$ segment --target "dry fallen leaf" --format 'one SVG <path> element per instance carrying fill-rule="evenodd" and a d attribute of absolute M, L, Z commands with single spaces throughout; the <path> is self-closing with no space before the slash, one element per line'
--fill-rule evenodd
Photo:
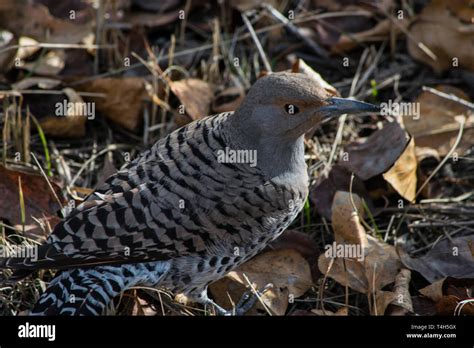
<path fill-rule="evenodd" d="M 433 0 L 423 9 L 418 18 L 410 28 L 409 31 L 411 39 L 407 40 L 409 53 L 412 57 L 429 65 L 438 72 L 458 66 L 474 71 L 474 40 L 472 40 L 474 10 L 472 6 L 472 1 L 468 0 L 453 1 L 449 0 Z M 420 48 L 418 43 L 422 44 L 430 50 L 437 58 L 431 57 Z"/>
<path fill-rule="evenodd" d="M 449 316 L 456 315 L 474 315 L 474 303 L 468 301 L 472 299 L 472 295 L 474 292 L 474 279 L 470 278 L 463 278 L 459 279 L 450 277 L 446 277 L 439 280 L 424 288 L 419 290 L 420 293 L 435 303 L 436 310 L 438 315 L 445 315 Z M 462 307 L 460 301 L 467 301 Z"/>
<path fill-rule="evenodd" d="M 21 182 L 25 208 L 25 223 L 28 227 L 28 236 L 39 235 L 44 236 L 43 232 L 36 222 L 33 217 L 40 219 L 47 218 L 52 228 L 59 220 L 56 216 L 56 212 L 61 208 L 55 198 L 44 177 L 24 172 L 16 171 L 0 166 L 0 197 L 3 197 L 0 201 L 0 218 L 7 220 L 13 225 L 22 225 L 19 184 L 19 177 L 21 177 Z M 60 189 L 56 184 L 52 183 L 58 197 L 62 197 Z M 37 229 L 32 229 L 33 224 Z"/>
<path fill-rule="evenodd" d="M 397 121 L 390 123 L 386 123 L 382 129 L 375 132 L 371 135 L 362 143 L 351 143 L 344 149 L 348 154 L 348 161 L 340 161 L 340 165 L 355 173 L 361 180 L 366 180 L 372 177 L 385 172 L 397 161 L 405 150 L 410 138 L 406 132 Z"/>
<path fill-rule="evenodd" d="M 336 243 L 343 244 L 360 245 L 365 252 L 368 245 L 367 236 L 363 227 L 360 222 L 360 220 L 364 215 L 364 208 L 361 198 L 355 194 L 349 192 L 337 191 L 332 204 L 332 219 L 331 219 Z"/>
<path fill-rule="evenodd" d="M 383 174 L 384 179 L 404 198 L 410 202 L 414 201 L 417 187 L 417 160 L 415 152 L 415 143 L 413 137 L 405 149 L 405 150 L 390 169 Z"/>
<path fill-rule="evenodd" d="M 237 86 L 235 87 L 230 87 L 225 89 L 217 94 L 214 99 L 212 103 L 212 111 L 215 113 L 219 113 L 231 111 L 235 111 L 239 107 L 245 96 L 245 92 L 242 86 Z"/>
<path fill-rule="evenodd" d="M 145 100 L 149 99 L 145 87 L 143 78 L 129 77 L 123 78 L 100 78 L 77 86 L 78 90 L 93 93 L 103 93 L 106 97 L 85 98 L 96 103 L 96 111 L 101 112 L 105 117 L 127 129 L 132 130 L 136 129 L 141 119 L 141 112 Z"/>
<path fill-rule="evenodd" d="M 386 314 L 394 316 L 402 316 L 408 313 L 413 312 L 413 305 L 410 293 L 409 288 L 411 277 L 411 272 L 407 269 L 401 269 L 399 273 L 396 277 L 393 292 L 395 296 L 395 300 L 392 300 L 384 312 Z"/>
<path fill-rule="evenodd" d="M 392 299 L 393 295 L 389 296 L 379 291 L 385 286 L 394 282 L 401 267 L 399 259 L 394 247 L 365 234 L 364 229 L 357 218 L 357 213 L 353 212 L 353 204 L 360 207 L 360 202 L 356 203 L 358 199 L 351 198 L 349 193 L 336 193 L 332 209 L 334 218 L 338 222 L 333 226 L 336 241 L 344 241 L 349 239 L 351 243 L 334 243 L 326 247 L 326 252 L 319 257 L 318 265 L 321 272 L 345 286 L 346 285 L 359 292 L 369 295 L 368 297 L 371 301 L 375 296 L 376 304 L 389 304 L 388 299 Z M 373 306 L 372 310 L 373 314 L 384 314 L 378 311 L 381 307 Z M 342 256 L 334 254 L 338 251 L 342 251 Z M 350 252 L 357 255 L 349 255 Z M 358 207 L 359 214 L 361 213 Z"/>
<path fill-rule="evenodd" d="M 171 82 L 170 87 L 173 92 L 178 98 L 184 107 L 184 110 L 191 120 L 197 120 L 209 115 L 210 106 L 213 98 L 213 92 L 211 86 L 205 81 L 193 78 L 185 79 Z"/>
<path fill-rule="evenodd" d="M 459 131 L 459 123 L 455 117 L 461 115 L 467 118 L 462 140 L 456 151 L 461 154 L 472 145 L 472 139 L 474 136 L 474 114 L 465 106 L 453 101 L 448 100 L 427 91 L 424 91 L 416 98 L 415 103 L 419 103 L 420 107 L 420 117 L 416 119 L 409 117 L 404 118 L 404 123 L 407 130 L 415 139 L 416 147 L 427 147 L 436 150 L 440 156 L 445 156 L 449 151 L 453 145 Z M 469 101 L 469 97 L 461 90 L 455 87 L 444 85 L 440 85 L 435 88 L 443 93 L 450 94 Z"/>
<path fill-rule="evenodd" d="M 285 314 L 288 304 L 292 299 L 300 297 L 309 289 L 312 284 L 311 272 L 308 263 L 297 251 L 290 249 L 283 249 L 279 250 L 266 252 L 257 256 L 239 267 L 237 270 L 231 272 L 224 278 L 210 285 L 210 290 L 216 302 L 225 308 L 231 308 L 228 292 L 234 303 L 238 302 L 248 284 L 244 277 L 244 273 L 252 283 L 256 289 L 262 290 L 269 283 L 274 284 L 273 288 L 265 292 L 262 297 L 263 301 L 272 312 L 277 315 L 281 315 Z M 254 311 L 247 314 L 255 314 L 259 312 Z M 256 307 L 262 306 L 259 303 Z"/>
<path fill-rule="evenodd" d="M 291 249 L 295 250 L 301 254 L 307 261 L 311 268 L 312 278 L 315 282 L 319 277 L 321 275 L 317 266 L 317 260 L 320 253 L 318 246 L 314 239 L 309 234 L 295 230 L 285 230 L 278 238 L 269 244 L 265 250 L 272 250 Z"/>
<path fill-rule="evenodd" d="M 63 110 L 59 114 L 52 116 L 48 116 L 40 121 L 41 127 L 46 134 L 57 137 L 72 138 L 80 138 L 84 136 L 86 132 L 85 124 L 89 116 L 84 113 L 84 108 L 78 107 L 69 108 L 69 105 L 76 105 L 78 106 L 85 105 L 83 99 L 78 95 L 76 91 L 71 88 L 65 88 L 63 91 L 67 98 L 60 105 Z"/>
<path fill-rule="evenodd" d="M 451 238 L 452 242 L 448 239 L 444 239 L 437 243 L 428 253 L 421 257 L 416 258 L 412 258 L 405 252 L 401 249 L 398 250 L 403 264 L 409 269 L 417 271 L 428 281 L 433 282 L 447 276 L 459 278 L 474 278 L 474 256 L 470 248 L 474 241 L 474 236 L 464 236 L 462 237 Z"/>
<path fill-rule="evenodd" d="M 84 25 L 79 25 L 70 20 L 65 20 L 59 19 L 51 15 L 47 7 L 42 4 L 19 0 L 2 0 L 0 3 L 0 21 L 6 30 L 10 31 L 19 37 L 21 35 L 30 37 L 40 42 L 49 43 L 71 44 L 80 42 L 92 29 L 92 25 L 88 24 Z"/>
<path fill-rule="evenodd" d="M 402 32 L 402 28 L 406 28 L 409 24 L 407 20 L 397 20 L 397 25 L 395 25 L 391 19 L 388 18 L 381 21 L 371 28 L 367 30 L 355 33 L 348 34 L 344 33 L 341 34 L 337 43 L 331 46 L 331 52 L 341 54 L 357 47 L 361 44 L 367 42 L 371 43 L 380 41 L 384 41 L 392 35 L 394 35 L 393 39 L 395 40 L 398 35 Z"/>
<path fill-rule="evenodd" d="M 317 184 L 311 188 L 310 195 L 310 199 L 317 211 L 319 215 L 330 221 L 332 214 L 332 209 L 331 209 L 334 196 L 337 191 L 343 191 L 350 192 L 351 177 L 351 173 L 339 164 L 332 166 L 327 178 L 320 178 Z M 356 194 L 364 200 L 370 208 L 372 205 L 369 195 L 362 180 L 355 175 L 352 184 L 352 192 Z"/>
<path fill-rule="evenodd" d="M 318 316 L 347 316 L 348 314 L 348 308 L 346 307 L 341 307 L 340 309 L 335 312 L 330 311 L 325 309 L 326 310 L 320 309 L 312 309 L 311 312 L 312 313 Z"/>

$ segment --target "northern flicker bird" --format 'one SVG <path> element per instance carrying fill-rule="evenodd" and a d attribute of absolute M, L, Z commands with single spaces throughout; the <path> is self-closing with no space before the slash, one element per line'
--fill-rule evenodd
<path fill-rule="evenodd" d="M 235 112 L 223 113 L 193 122 L 171 133 L 111 177 L 57 226 L 38 252 L 38 259 L 4 259 L 0 266 L 16 269 L 18 274 L 24 275 L 31 270 L 49 268 L 60 270 L 39 299 L 32 313 L 47 315 L 102 315 L 114 297 L 131 287 L 140 286 L 165 288 L 182 293 L 198 302 L 214 306 L 219 314 L 228 313 L 207 296 L 207 286 L 255 255 L 287 228 L 302 208 L 308 193 L 308 176 L 304 156 L 304 133 L 326 120 L 344 113 L 375 112 L 378 108 L 370 104 L 352 100 L 332 97 L 310 77 L 296 73 L 274 73 L 261 78 L 252 86 L 242 104 Z"/>

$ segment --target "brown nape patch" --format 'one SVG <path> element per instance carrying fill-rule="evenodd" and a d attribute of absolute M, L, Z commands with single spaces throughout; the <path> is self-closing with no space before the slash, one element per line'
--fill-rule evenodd
<path fill-rule="evenodd" d="M 261 71 L 259 75 L 258 74 L 257 79 L 259 79 L 270 74 L 271 74 L 271 73 L 265 70 Z"/>

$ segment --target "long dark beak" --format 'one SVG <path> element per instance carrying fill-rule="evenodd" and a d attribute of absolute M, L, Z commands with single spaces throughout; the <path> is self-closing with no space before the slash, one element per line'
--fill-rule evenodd
<path fill-rule="evenodd" d="M 342 114 L 350 113 L 375 112 L 380 112 L 380 107 L 372 104 L 355 100 L 349 99 L 332 97 L 325 100 L 329 103 L 329 104 L 318 109 L 318 112 L 324 115 L 324 119 L 333 116 L 338 116 Z"/>

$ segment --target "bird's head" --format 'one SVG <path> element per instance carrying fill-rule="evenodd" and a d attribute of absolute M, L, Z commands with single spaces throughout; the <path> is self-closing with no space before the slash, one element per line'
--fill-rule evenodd
<path fill-rule="evenodd" d="M 236 120 L 242 127 L 255 136 L 264 138 L 275 137 L 282 139 L 295 140 L 322 122 L 346 113 L 375 112 L 380 109 L 376 106 L 371 104 L 353 100 L 333 97 L 312 78 L 304 74 L 280 72 L 267 75 L 259 79 L 250 89 L 240 108 L 236 112 Z"/>

